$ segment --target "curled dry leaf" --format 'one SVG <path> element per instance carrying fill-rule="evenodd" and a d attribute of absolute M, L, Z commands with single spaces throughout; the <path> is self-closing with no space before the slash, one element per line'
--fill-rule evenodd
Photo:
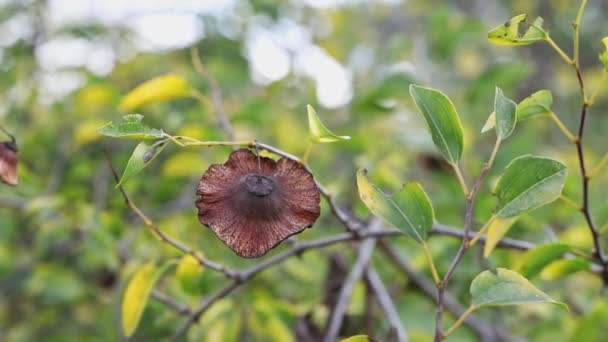
<path fill-rule="evenodd" d="M 18 147 L 14 141 L 7 141 L 3 142 L 0 142 L 0 180 L 4 183 L 15 187 L 18 183 L 18 175 L 17 171 L 18 161 Z"/>

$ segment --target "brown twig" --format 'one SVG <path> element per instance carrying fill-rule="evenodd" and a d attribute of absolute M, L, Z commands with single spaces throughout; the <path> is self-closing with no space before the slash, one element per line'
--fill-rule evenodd
<path fill-rule="evenodd" d="M 444 276 L 442 280 L 437 286 L 437 306 L 436 323 L 434 341 L 439 342 L 443 339 L 443 311 L 445 303 L 444 300 L 446 288 L 455 270 L 460 263 L 470 246 L 469 244 L 470 240 L 469 234 L 471 230 L 474 205 L 477 194 L 491 166 L 489 163 L 485 163 L 471 191 L 466 196 L 466 203 L 464 229 L 464 234 L 462 242 L 456 255 Z"/>
<path fill-rule="evenodd" d="M 334 215 L 343 225 L 348 231 L 356 232 L 363 227 L 362 223 L 355 219 L 340 207 L 335 201 L 331 193 L 327 189 L 319 180 L 315 178 L 316 185 L 319 189 L 321 194 L 325 199 L 330 207 Z M 301 158 L 300 158 L 268 144 L 262 143 L 256 141 L 253 147 L 270 152 L 279 156 L 299 162 L 301 162 Z M 306 169 L 313 174 L 314 174 L 307 165 L 305 165 Z"/>
<path fill-rule="evenodd" d="M 378 245 L 379 250 L 389 258 L 407 277 L 410 282 L 411 282 L 427 296 L 436 302 L 437 300 L 436 293 L 437 291 L 436 286 L 431 279 L 418 272 L 414 266 L 394 249 L 389 243 L 383 240 L 379 240 Z M 505 330 L 499 326 L 494 326 L 480 319 L 474 315 L 470 315 L 465 321 L 465 324 L 475 331 L 480 337 L 482 341 L 497 341 L 497 337 L 502 341 L 516 341 L 517 339 L 512 336 Z M 456 316 L 459 316 L 466 311 L 466 307 L 461 304 L 453 295 L 446 291 L 444 294 L 444 305 L 446 309 Z"/>
<path fill-rule="evenodd" d="M 433 228 L 429 233 L 432 235 L 436 235 L 449 236 L 462 239 L 465 233 L 463 229 L 456 228 L 447 226 L 440 223 L 436 223 Z M 533 243 L 526 241 L 508 238 L 502 238 L 497 245 L 499 247 L 525 251 L 533 248 L 537 246 Z M 487 237 L 486 235 L 482 235 L 477 242 L 484 244 L 486 243 Z M 468 240 L 472 239 L 476 235 L 476 231 L 469 231 Z"/>
<path fill-rule="evenodd" d="M 347 307 L 356 284 L 363 276 L 371 257 L 376 243 L 376 238 L 364 240 L 357 250 L 357 260 L 344 282 L 341 289 L 335 306 L 332 311 L 328 326 L 323 341 L 326 342 L 332 342 L 337 340 Z M 368 230 L 371 233 L 379 230 L 380 224 L 379 219 L 374 218 L 370 224 Z"/>
<path fill-rule="evenodd" d="M 118 186 L 126 204 L 143 222 L 156 236 L 166 243 L 178 250 L 186 254 L 192 255 L 201 265 L 219 272 L 230 278 L 234 278 L 235 276 L 234 272 L 221 264 L 210 260 L 204 257 L 192 249 L 167 235 L 152 221 L 133 203 L 127 194 L 122 185 Z M 113 165 L 107 149 L 104 149 L 104 154 L 117 184 L 119 184 L 120 179 Z"/>
<path fill-rule="evenodd" d="M 0 130 L 10 138 L 12 143 L 15 143 L 16 141 L 15 136 L 13 135 L 1 125 L 0 126 Z"/>
<path fill-rule="evenodd" d="M 581 111 L 577 137 L 575 141 L 582 181 L 582 204 L 581 211 L 591 232 L 594 245 L 594 255 L 597 260 L 603 267 L 602 278 L 604 286 L 608 286 L 608 261 L 602 249 L 599 232 L 596 226 L 591 213 L 589 203 L 589 185 L 590 177 L 587 172 L 583 145 L 583 141 L 587 114 L 587 110 L 589 105 L 585 97 L 584 82 L 579 65 L 575 62 L 574 66 L 581 91 L 582 101 Z"/>
<path fill-rule="evenodd" d="M 407 334 L 404 327 L 401 323 L 401 319 L 393 301 L 381 278 L 372 266 L 369 266 L 366 270 L 366 277 L 374 295 L 384 313 L 384 314 L 388 321 L 391 329 L 392 336 L 395 336 L 396 340 L 400 342 L 407 342 L 408 340 Z"/>
<path fill-rule="evenodd" d="M 180 339 L 187 331 L 192 324 L 198 321 L 201 315 L 217 300 L 222 298 L 263 271 L 295 255 L 300 255 L 306 251 L 320 248 L 348 241 L 372 238 L 383 236 L 400 234 L 398 231 L 390 229 L 385 229 L 372 232 L 365 232 L 358 235 L 349 232 L 315 240 L 295 243 L 293 247 L 281 253 L 275 255 L 245 270 L 235 272 L 235 276 L 233 281 L 221 289 L 215 294 L 203 300 L 197 309 L 193 310 L 192 314 L 180 329 L 174 336 L 175 341 Z"/>
<path fill-rule="evenodd" d="M 165 305 L 175 310 L 178 314 L 183 315 L 187 315 L 191 314 L 191 310 L 185 305 L 178 303 L 172 298 L 166 294 L 158 290 L 153 290 L 152 297 L 160 302 Z"/>

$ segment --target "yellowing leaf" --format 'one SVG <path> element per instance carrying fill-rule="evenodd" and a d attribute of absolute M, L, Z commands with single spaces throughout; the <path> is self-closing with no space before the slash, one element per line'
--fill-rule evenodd
<path fill-rule="evenodd" d="M 162 173 L 165 175 L 175 177 L 186 177 L 196 175 L 200 175 L 205 168 L 206 164 L 201 158 L 200 153 L 194 152 L 182 152 L 173 155 L 164 162 L 162 169 Z"/>
<path fill-rule="evenodd" d="M 558 260 L 553 262 L 543 269 L 540 275 L 542 279 L 547 280 L 552 280 L 564 277 L 577 272 L 585 270 L 589 270 L 591 267 L 591 263 L 585 259 L 579 258 L 572 258 L 570 259 L 564 259 Z"/>
<path fill-rule="evenodd" d="M 357 170 L 357 185 L 360 197 L 363 202 L 373 214 L 397 228 L 417 241 L 417 242 L 422 243 L 427 239 L 428 233 L 432 228 L 434 221 L 434 211 L 430 200 L 419 183 L 409 182 L 399 191 L 391 196 L 387 195 L 379 188 L 370 181 L 367 175 L 367 170 Z"/>
<path fill-rule="evenodd" d="M 545 266 L 558 259 L 569 250 L 569 246 L 562 243 L 546 243 L 538 246 L 528 251 L 522 256 L 520 258 L 516 268 L 519 273 L 528 278 L 532 278 L 541 272 Z"/>
<path fill-rule="evenodd" d="M 88 108 L 87 114 L 89 114 L 91 109 L 95 110 L 109 106 L 113 102 L 116 95 L 115 90 L 108 85 L 104 84 L 91 84 L 82 89 L 77 95 L 75 101 L 77 105 L 80 109 Z M 85 113 L 84 111 L 81 113 Z"/>
<path fill-rule="evenodd" d="M 278 342 L 290 342 L 295 341 L 294 337 L 291 331 L 282 320 L 275 315 L 269 317 L 266 326 L 267 331 L 271 341 Z"/>
<path fill-rule="evenodd" d="M 136 329 L 140 321 L 141 317 L 149 298 L 151 291 L 164 272 L 173 262 L 165 263 L 162 267 L 157 268 L 154 262 L 150 262 L 140 267 L 130 281 L 123 295 L 123 299 L 121 308 L 122 324 L 124 335 L 128 337 L 132 336 Z"/>
<path fill-rule="evenodd" d="M 487 238 L 484 247 L 484 257 L 488 258 L 495 247 L 513 225 L 517 221 L 518 217 L 504 218 L 499 217 L 495 217 L 490 224 L 488 229 Z"/>
<path fill-rule="evenodd" d="M 119 106 L 119 110 L 129 112 L 148 104 L 161 102 L 187 96 L 191 93 L 191 88 L 186 80 L 179 76 L 174 74 L 168 74 L 148 80 L 139 85 L 128 93 L 122 100 Z"/>
<path fill-rule="evenodd" d="M 559 234 L 559 241 L 567 244 L 572 247 L 576 248 L 585 249 L 593 248 L 594 245 L 592 236 L 589 232 L 589 227 L 583 224 L 568 227 L 566 230 Z"/>
<path fill-rule="evenodd" d="M 607 71 L 608 73 L 608 37 L 604 37 L 602 40 L 603 45 L 604 43 L 605 49 L 599 56 L 599 58 L 603 65 L 606 72 Z"/>
<path fill-rule="evenodd" d="M 183 256 L 178 264 L 176 272 L 176 276 L 182 288 L 186 291 L 191 293 L 195 293 L 198 288 L 198 281 L 202 274 L 204 269 L 197 259 L 188 254 Z"/>
<path fill-rule="evenodd" d="M 514 17 L 507 21 L 503 24 L 493 29 L 488 32 L 488 40 L 494 44 L 503 45 L 510 45 L 515 46 L 532 44 L 539 41 L 545 40 L 547 35 L 542 27 L 543 23 L 543 19 L 539 17 L 531 24 L 523 35 L 519 35 L 519 25 L 526 20 L 526 14 L 521 14 Z"/>
<path fill-rule="evenodd" d="M 100 136 L 97 131 L 98 128 L 104 124 L 104 122 L 98 119 L 90 119 L 81 122 L 76 126 L 73 139 L 75 145 L 80 146 L 88 144 L 100 138 Z"/>
<path fill-rule="evenodd" d="M 309 135 L 312 142 L 319 143 L 329 143 L 338 141 L 343 140 L 349 140 L 351 136 L 340 136 L 336 135 L 329 130 L 321 121 L 318 116 L 315 110 L 311 105 L 307 105 L 308 116 L 309 130 Z"/>

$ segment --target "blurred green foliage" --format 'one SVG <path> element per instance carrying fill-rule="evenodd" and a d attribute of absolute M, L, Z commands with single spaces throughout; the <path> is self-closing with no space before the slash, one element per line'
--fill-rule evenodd
<path fill-rule="evenodd" d="M 297 1 L 239 1 L 240 26 L 211 15 L 201 15 L 206 34 L 196 45 L 209 72 L 215 77 L 224 94 L 224 104 L 239 139 L 256 139 L 301 156 L 308 142 L 306 103 L 313 104 L 332 131 L 351 135 L 351 141 L 315 146 L 309 161 L 315 176 L 329 188 L 338 202 L 360 216 L 370 214 L 358 198 L 354 170 L 369 167 L 374 185 L 395 189 L 408 180 L 420 181 L 433 203 L 437 220 L 461 228 L 463 208 L 460 187 L 434 148 L 423 121 L 407 93 L 411 82 L 442 89 L 455 103 L 464 127 L 464 173 L 472 178 L 490 154 L 494 136 L 479 133 L 493 107 L 495 85 L 517 103 L 539 89 L 551 89 L 554 99 L 553 109 L 573 131 L 578 120 L 580 96 L 571 68 L 563 63 L 546 44 L 515 48 L 491 46 L 486 39 L 487 30 L 519 13 L 543 17 L 553 39 L 569 52 L 570 24 L 578 3 L 570 0 L 485 2 L 424 0 L 342 2 L 342 6 L 319 8 Z M 115 186 L 102 152 L 106 147 L 115 163 L 123 170 L 137 142 L 102 138 L 95 129 L 126 114 L 118 110 L 123 95 L 145 80 L 169 73 L 181 76 L 205 95 L 210 91 L 207 81 L 194 73 L 187 48 L 147 52 L 135 49 L 131 30 L 126 25 L 83 22 L 57 25 L 49 18 L 48 1 L 0 1 L 0 122 L 16 135 L 20 150 L 20 186 L 0 189 L 0 341 L 109 341 L 121 339 L 120 304 L 125 285 L 137 268 L 149 261 L 163 262 L 182 255 L 156 239 L 128 210 Z M 234 294 L 217 302 L 188 333 L 191 340 L 218 341 L 293 341 L 298 319 L 308 314 L 315 323 L 323 323 L 329 314 L 323 304 L 329 255 L 340 252 L 350 266 L 354 257 L 349 249 L 339 246 L 310 252 L 269 269 Z M 238 258 L 207 229 L 198 223 L 194 206 L 196 182 L 208 165 L 225 160 L 229 147 L 181 149 L 169 145 L 145 170 L 124 185 L 132 198 L 168 234 L 230 267 L 248 267 L 259 261 Z M 313 43 L 351 71 L 353 99 L 340 108 L 323 108 L 316 97 L 314 80 L 295 72 L 264 86 L 253 81 L 249 57 L 244 53 L 249 28 L 273 29 L 283 20 L 291 20 L 309 29 Z M 571 307 L 571 313 L 542 305 L 482 311 L 484 320 L 500 323 L 513 334 L 534 341 L 602 341 L 606 325 L 606 305 L 597 298 L 601 279 L 585 271 L 553 280 L 535 278 L 535 285 Z M 523 154 L 548 156 L 564 163 L 570 170 L 564 192 L 575 200 L 581 197 L 576 151 L 545 116 L 522 122 L 503 145 L 477 203 L 474 227 L 479 229 L 497 203 L 490 190 L 509 161 Z M 578 248 L 592 249 L 591 237 L 581 215 L 560 201 L 520 217 L 507 236 L 538 243 L 556 240 Z M 190 97 L 141 107 L 149 126 L 204 140 L 225 140 L 212 109 Z M 392 294 L 412 341 L 430 341 L 434 325 L 435 304 L 377 252 L 372 259 Z M 40 46 L 59 37 L 76 37 L 91 41 L 106 41 L 120 56 L 109 73 L 96 73 L 81 64 L 51 71 L 42 66 Z M 600 81 L 603 66 L 597 61 L 608 18 L 608 3 L 590 0 L 581 31 L 581 63 L 590 90 Z M 515 267 L 523 253 L 498 248 L 486 262 L 477 249 L 466 255 L 451 283 L 450 291 L 468 305 L 470 280 L 486 267 Z M 151 299 L 133 340 L 165 340 L 182 322 L 180 315 Z M 225 283 L 221 274 L 204 271 L 196 289 L 185 289 L 177 277 L 162 278 L 160 287 L 179 302 L 192 306 Z M 591 166 L 605 154 L 608 102 L 604 93 L 590 112 L 585 142 Z M 371 310 L 372 320 L 361 323 L 366 312 L 365 285 L 359 284 L 347 313 L 355 322 L 346 334 L 366 333 L 383 338 L 388 326 L 379 309 Z M 455 238 L 432 236 L 428 242 L 440 274 L 445 273 L 460 243 Z M 590 202 L 599 227 L 608 222 L 608 207 L 603 190 L 608 180 L 603 172 L 593 182 Z M 313 227 L 297 237 L 308 240 L 344 231 L 323 202 L 322 216 Z M 413 239 L 398 237 L 391 239 L 422 273 L 430 275 L 423 252 Z M 27 35 L 12 34 L 7 25 L 17 18 L 26 18 Z M 450 340 L 471 341 L 476 334 L 464 326 Z M 76 87 L 59 94 L 63 78 L 76 76 Z M 289 248 L 285 243 L 269 254 Z"/>

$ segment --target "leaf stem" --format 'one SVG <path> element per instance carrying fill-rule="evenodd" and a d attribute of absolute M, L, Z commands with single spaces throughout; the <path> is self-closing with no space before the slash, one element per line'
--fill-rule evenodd
<path fill-rule="evenodd" d="M 471 305 L 458 319 L 446 332 L 442 334 L 442 338 L 446 338 L 450 336 L 468 317 L 470 315 L 478 308 L 474 305 Z"/>
<path fill-rule="evenodd" d="M 307 162 L 312 150 L 314 143 L 311 141 L 309 141 L 307 145 L 306 149 L 303 156 L 300 160 L 300 163 L 305 165 Z"/>
<path fill-rule="evenodd" d="M 608 79 L 608 72 L 604 71 L 603 74 L 602 78 L 600 82 L 590 98 L 586 101 L 589 107 L 593 105 L 602 89 Z"/>
<path fill-rule="evenodd" d="M 573 200 L 567 196 L 563 194 L 561 194 L 559 198 L 561 200 L 566 204 L 571 207 L 578 211 L 581 211 L 582 209 L 581 205 L 580 205 Z"/>
<path fill-rule="evenodd" d="M 579 64 L 579 39 L 580 23 L 582 19 L 582 15 L 583 15 L 587 0 L 582 0 L 579 8 L 577 14 L 575 21 L 572 25 L 573 29 L 573 62 L 578 68 Z"/>
<path fill-rule="evenodd" d="M 470 247 L 471 247 L 484 235 L 491 225 L 496 218 L 496 215 L 492 215 L 484 225 L 475 235 L 470 241 L 468 245 L 470 249 Z"/>
<path fill-rule="evenodd" d="M 589 253 L 575 248 L 571 248 L 570 251 L 572 254 L 583 258 L 593 262 L 595 259 L 592 254 Z"/>
<path fill-rule="evenodd" d="M 572 59 L 555 43 L 551 37 L 547 34 L 545 39 L 549 44 L 560 56 L 567 64 L 574 64 Z"/>
<path fill-rule="evenodd" d="M 488 166 L 486 167 L 490 168 L 493 164 L 499 148 L 501 143 L 501 140 L 498 136 L 497 138 L 490 156 L 488 162 L 487 161 Z"/>
<path fill-rule="evenodd" d="M 456 162 L 452 163 L 450 163 L 450 164 L 454 170 L 457 178 L 459 182 L 461 188 L 465 196 L 465 197 L 469 196 L 469 190 L 460 168 L 459 164 Z"/>
<path fill-rule="evenodd" d="M 561 131 L 572 143 L 576 143 L 577 139 L 574 135 L 565 125 L 553 111 L 549 112 L 551 118 L 556 124 Z"/>
<path fill-rule="evenodd" d="M 441 280 L 439 276 L 431 254 L 430 250 L 426 241 L 423 241 L 422 244 L 423 250 L 428 263 L 432 274 L 433 279 L 435 283 L 435 284 L 439 284 Z"/>
<path fill-rule="evenodd" d="M 11 138 L 12 142 L 15 143 L 15 137 L 7 130 L 2 126 L 0 124 L 0 130 L 6 134 L 7 136 Z"/>
<path fill-rule="evenodd" d="M 171 140 L 179 146 L 183 147 L 194 146 L 205 146 L 209 147 L 216 146 L 236 146 L 253 147 L 258 144 L 254 141 L 249 140 L 225 141 L 201 141 L 190 137 L 184 136 L 173 136 L 164 132 L 164 136 Z M 179 140 L 187 140 L 184 142 Z"/>
<path fill-rule="evenodd" d="M 608 223 L 606 224 L 598 230 L 599 235 L 602 235 L 608 232 Z"/>

